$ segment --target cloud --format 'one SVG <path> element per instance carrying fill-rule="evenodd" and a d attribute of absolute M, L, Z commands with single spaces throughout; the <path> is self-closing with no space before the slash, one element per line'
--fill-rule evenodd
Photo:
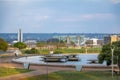
<path fill-rule="evenodd" d="M 56 21 L 61 22 L 74 22 L 79 20 L 80 19 L 75 16 L 74 17 L 68 16 L 67 17 L 65 16 L 66 17 L 57 18 Z"/>
<path fill-rule="evenodd" d="M 115 16 L 113 14 L 105 13 L 106 14 L 102 13 L 98 13 L 94 14 L 87 14 L 81 15 L 79 16 L 83 19 L 106 19 L 115 18 Z"/>
<path fill-rule="evenodd" d="M 120 3 L 120 0 L 111 0 L 112 2 L 116 4 Z"/>
<path fill-rule="evenodd" d="M 115 15 L 107 13 L 98 13 L 94 14 L 84 14 L 71 16 L 70 14 L 70 16 L 66 16 L 62 17 L 56 19 L 56 21 L 61 22 L 72 22 L 81 21 L 85 21 L 88 20 L 86 21 L 90 20 L 94 20 L 99 19 L 97 20 L 102 19 L 100 20 L 105 19 L 103 20 L 108 19 L 114 19 L 115 17 Z"/>
<path fill-rule="evenodd" d="M 38 21 L 42 21 L 46 20 L 50 18 L 50 16 L 44 15 L 42 16 L 33 16 L 33 19 Z"/>

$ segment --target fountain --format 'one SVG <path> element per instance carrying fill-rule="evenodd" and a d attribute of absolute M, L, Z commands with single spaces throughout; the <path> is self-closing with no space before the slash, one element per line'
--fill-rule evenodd
<path fill-rule="evenodd" d="M 94 54 L 78 54 L 77 57 L 73 55 L 69 56 L 71 55 L 67 56 L 69 55 L 65 56 L 62 55 L 64 54 L 55 54 L 54 56 L 54 53 L 51 57 L 49 56 L 45 57 L 47 56 L 32 56 L 25 58 L 27 57 L 23 57 L 11 60 L 14 62 L 21 63 L 25 63 L 26 62 L 32 64 L 40 64 L 41 65 L 42 64 L 43 65 L 47 63 L 49 65 L 73 65 L 73 66 L 77 65 L 81 65 L 94 66 L 107 66 L 104 64 L 99 64 L 98 61 L 97 56 L 98 58 L 98 54 L 92 53 Z"/>

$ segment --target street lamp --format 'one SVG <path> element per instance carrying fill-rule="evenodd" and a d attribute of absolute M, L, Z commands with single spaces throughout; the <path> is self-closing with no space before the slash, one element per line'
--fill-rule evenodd
<path fill-rule="evenodd" d="M 112 79 L 113 77 L 113 67 L 114 69 L 113 62 L 113 58 L 114 48 L 115 47 L 111 48 L 112 54 L 111 61 L 112 59 L 111 67 L 112 65 Z"/>
<path fill-rule="evenodd" d="M 85 43 L 85 52 L 87 55 L 87 45 Z"/>

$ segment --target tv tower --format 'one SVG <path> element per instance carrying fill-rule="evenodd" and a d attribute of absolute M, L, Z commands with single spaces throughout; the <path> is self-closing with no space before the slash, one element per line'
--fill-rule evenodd
<path fill-rule="evenodd" d="M 18 42 L 23 42 L 23 35 L 21 29 L 19 29 L 18 32 Z"/>

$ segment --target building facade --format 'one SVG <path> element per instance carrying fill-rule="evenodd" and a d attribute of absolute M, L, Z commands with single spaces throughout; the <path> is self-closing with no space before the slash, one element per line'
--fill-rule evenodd
<path fill-rule="evenodd" d="M 18 31 L 18 42 L 23 42 L 23 34 L 20 28 Z"/>
<path fill-rule="evenodd" d="M 120 41 L 120 35 L 112 35 L 108 36 L 105 36 L 104 39 L 104 44 L 112 43 L 118 41 Z"/>
<path fill-rule="evenodd" d="M 91 47 L 96 46 L 102 46 L 103 44 L 103 40 L 94 38 L 92 38 L 87 40 L 86 41 L 86 46 L 90 47 L 93 46 Z"/>
<path fill-rule="evenodd" d="M 85 39 L 84 36 L 80 36 L 68 35 L 70 36 L 64 35 L 66 36 L 56 36 L 52 37 L 55 38 L 59 39 L 59 41 L 63 40 L 64 42 L 65 40 L 68 46 L 72 43 L 70 42 L 75 42 L 73 43 L 77 46 L 83 45 L 81 44 L 83 43 Z"/>
<path fill-rule="evenodd" d="M 28 40 L 24 42 L 26 43 L 28 48 L 36 48 L 37 46 L 36 47 L 37 41 L 35 40 Z"/>

